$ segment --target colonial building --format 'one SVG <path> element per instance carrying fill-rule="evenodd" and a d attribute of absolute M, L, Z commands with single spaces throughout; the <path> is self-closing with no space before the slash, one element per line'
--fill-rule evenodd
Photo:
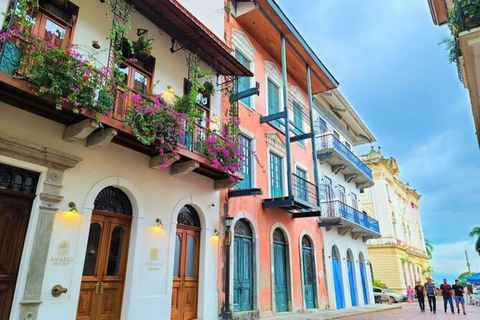
<path fill-rule="evenodd" d="M 367 240 L 380 237 L 379 224 L 373 217 L 362 212 L 362 208 L 360 200 L 360 190 L 366 190 L 374 185 L 371 171 L 354 153 L 355 146 L 370 142 L 375 142 L 375 138 L 368 128 L 342 94 L 337 90 L 333 90 L 325 94 L 317 95 L 314 101 L 314 111 L 316 142 L 316 155 L 320 166 L 319 180 L 321 184 L 321 201 L 322 213 L 319 224 L 322 230 L 324 249 L 325 267 L 329 304 L 331 309 L 360 306 L 374 303 L 370 267 L 370 261 L 367 250 Z"/>
<path fill-rule="evenodd" d="M 399 179 L 399 170 L 397 162 L 394 158 L 383 158 L 380 149 L 376 150 L 372 148 L 369 153 L 359 158 L 372 170 L 375 183 L 373 188 L 363 190 L 361 196 L 364 212 L 374 217 L 379 221 L 381 238 L 368 240 L 368 250 L 372 266 L 374 278 L 382 281 L 389 288 L 395 291 L 405 293 L 409 285 L 413 287 L 417 281 L 424 281 L 427 274 L 423 271 L 429 268 L 429 259 L 426 250 L 419 205 L 420 196 L 414 188 Z"/>
<path fill-rule="evenodd" d="M 58 1 L 0 0 L 3 30 L 0 53 L 0 319 L 59 319 L 214 319 L 218 316 L 217 267 L 220 190 L 232 186 L 232 176 L 209 159 L 202 148 L 206 135 L 207 118 L 219 118 L 225 122 L 221 108 L 222 93 L 217 90 L 226 79 L 252 75 L 231 53 L 231 49 L 222 41 L 224 30 L 224 0 L 191 1 L 160 0 Z M 167 98 L 192 92 L 194 81 L 210 81 L 210 92 L 201 91 L 183 106 L 194 112 L 201 121 L 185 127 L 185 113 L 173 113 L 166 105 Z M 161 153 L 175 136 L 176 152 Z M 157 113 L 163 120 L 149 123 L 148 116 Z M 151 95 L 166 91 L 168 86 L 172 87 L 161 97 Z M 109 86 L 110 77 L 121 80 Z M 163 134 L 159 124 L 165 124 L 167 134 Z M 130 47 L 141 48 L 135 53 Z"/>
<path fill-rule="evenodd" d="M 451 39 L 447 42 L 450 60 L 457 66 L 459 78 L 469 93 L 477 137 L 480 145 L 480 40 L 480 13 L 478 10 L 479 3 L 477 1 L 457 0 L 427 0 L 432 18 L 435 25 L 440 26 L 447 24 L 452 34 Z"/>

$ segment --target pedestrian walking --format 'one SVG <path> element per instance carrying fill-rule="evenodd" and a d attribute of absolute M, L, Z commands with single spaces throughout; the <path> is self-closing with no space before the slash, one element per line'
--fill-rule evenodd
<path fill-rule="evenodd" d="M 444 303 L 444 308 L 445 314 L 447 311 L 447 304 L 450 304 L 451 311 L 454 315 L 455 312 L 454 311 L 452 295 L 452 287 L 447 283 L 447 279 L 443 279 L 443 284 L 440 285 L 440 289 L 443 297 Z"/>
<path fill-rule="evenodd" d="M 408 295 L 409 302 L 413 302 L 414 300 L 414 289 L 409 285 L 407 289 L 407 297 Z"/>
<path fill-rule="evenodd" d="M 427 279 L 427 281 L 425 284 L 425 289 L 427 296 L 430 309 L 430 312 L 436 313 L 436 301 L 437 289 L 433 283 L 432 284 L 432 280 L 429 276 Z"/>
<path fill-rule="evenodd" d="M 421 309 L 421 312 L 425 312 L 425 297 L 424 299 L 425 294 L 425 290 L 424 286 L 422 286 L 420 281 L 417 281 L 415 288 L 415 294 L 416 294 L 420 309 Z"/>
<path fill-rule="evenodd" d="M 466 315 L 465 308 L 465 302 L 463 294 L 464 294 L 464 288 L 459 282 L 456 278 L 455 283 L 452 287 L 452 291 L 453 291 L 455 297 L 455 301 L 457 309 L 457 313 L 460 313 L 460 309 L 459 306 L 461 303 L 462 307 L 462 310 L 464 315 Z"/>

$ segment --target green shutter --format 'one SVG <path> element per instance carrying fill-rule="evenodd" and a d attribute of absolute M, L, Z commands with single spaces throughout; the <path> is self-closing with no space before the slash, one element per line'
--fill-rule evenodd
<path fill-rule="evenodd" d="M 239 189 L 247 189 L 252 188 L 252 159 L 251 144 L 251 140 L 240 134 L 239 140 L 240 140 L 241 149 L 245 156 L 245 157 L 241 162 L 241 166 L 239 170 L 244 176 L 244 180 L 241 181 L 235 186 Z"/>
<path fill-rule="evenodd" d="M 250 89 L 250 78 L 248 77 L 239 77 L 238 80 L 238 92 L 241 92 Z M 235 56 L 238 61 L 244 66 L 249 69 L 250 69 L 251 60 L 250 62 L 243 54 L 236 50 L 235 52 Z M 246 106 L 251 107 L 251 97 L 247 97 L 240 100 L 240 101 L 246 105 Z"/>
<path fill-rule="evenodd" d="M 282 175 L 283 173 L 282 162 L 282 158 L 272 153 L 270 155 L 270 181 L 271 197 L 274 198 L 283 197 L 283 179 Z"/>
<path fill-rule="evenodd" d="M 295 135 L 301 135 L 304 133 L 303 122 L 302 112 L 302 108 L 301 104 L 294 100 L 293 101 L 293 117 L 294 131 Z M 298 143 L 304 146 L 305 146 L 305 140 L 300 140 Z"/>

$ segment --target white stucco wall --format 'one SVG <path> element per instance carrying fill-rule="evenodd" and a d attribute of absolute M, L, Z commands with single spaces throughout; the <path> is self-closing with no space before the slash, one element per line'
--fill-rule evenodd
<path fill-rule="evenodd" d="M 64 198 L 59 211 L 68 210 L 67 203 L 74 200 L 80 213 L 75 217 L 61 212 L 56 214 L 41 298 L 39 320 L 57 320 L 75 319 L 91 216 L 92 202 L 97 192 L 110 184 L 124 190 L 131 199 L 134 210 L 123 306 L 122 319 L 153 319 L 162 314 L 169 318 L 171 300 L 175 227 L 178 210 L 183 204 L 191 204 L 197 209 L 202 221 L 198 318 L 203 319 L 214 319 L 217 315 L 218 306 L 217 285 L 217 268 L 207 266 L 216 266 L 217 260 L 218 241 L 212 232 L 219 225 L 219 193 L 213 190 L 213 180 L 192 173 L 182 177 L 171 176 L 168 170 L 153 170 L 148 167 L 149 157 L 112 143 L 104 149 L 91 150 L 84 147 L 85 142 L 69 143 L 62 140 L 64 126 L 0 102 L 0 132 L 30 142 L 81 157 L 83 161 L 75 168 L 65 172 L 61 194 Z M 18 319 L 19 303 L 23 296 L 27 267 L 39 205 L 34 205 L 28 230 L 12 311 L 12 319 Z M 70 256 L 74 261 L 66 266 L 55 266 L 50 259 L 57 252 L 59 243 L 64 240 L 71 243 Z M 1 156 L 0 162 L 45 173 L 44 168 Z M 57 283 L 69 288 L 67 293 L 58 298 L 51 297 L 50 290 Z M 149 266 L 151 248 L 160 248 L 160 256 L 154 269 Z M 155 227 L 155 218 L 162 218 L 164 226 L 162 230 Z M 40 183 L 38 193 L 42 192 L 44 184 Z"/>

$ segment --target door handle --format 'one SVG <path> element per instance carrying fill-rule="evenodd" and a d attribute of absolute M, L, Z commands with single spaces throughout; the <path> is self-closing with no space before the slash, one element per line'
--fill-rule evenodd
<path fill-rule="evenodd" d="M 99 289 L 100 283 L 98 282 L 94 284 L 95 290 L 95 295 L 98 295 L 99 293 Z"/>
<path fill-rule="evenodd" d="M 103 295 L 104 286 L 104 282 L 102 281 L 100 284 L 100 295 Z"/>

